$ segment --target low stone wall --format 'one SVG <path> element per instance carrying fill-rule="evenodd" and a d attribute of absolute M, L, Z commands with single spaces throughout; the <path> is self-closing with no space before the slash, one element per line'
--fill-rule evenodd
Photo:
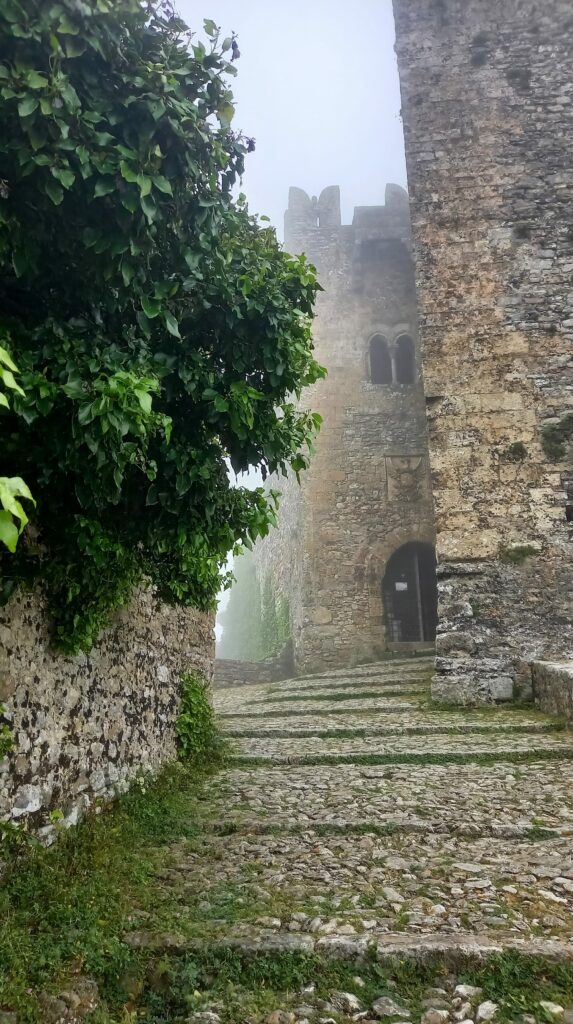
<path fill-rule="evenodd" d="M 216 688 L 223 688 L 233 686 L 275 682 L 294 676 L 294 670 L 292 649 L 289 645 L 280 655 L 275 658 L 257 662 L 252 662 L 224 659 L 217 659 L 215 663 L 214 684 Z"/>
<path fill-rule="evenodd" d="M 540 662 L 533 663 L 533 692 L 536 705 L 545 712 L 562 716 L 573 722 L 573 663 Z"/>
<path fill-rule="evenodd" d="M 175 722 L 178 714 L 180 674 L 195 669 L 212 681 L 214 656 L 213 617 L 193 610 L 168 607 L 158 602 L 149 591 L 141 591 L 118 616 L 89 655 L 66 657 L 50 649 L 48 619 L 43 600 L 37 592 L 20 594 L 0 611 L 0 701 L 13 738 L 13 749 L 0 764 L 0 818 L 25 825 L 47 839 L 53 829 L 49 814 L 61 810 L 66 824 L 74 824 L 88 807 L 121 791 L 142 772 L 155 771 L 175 756 Z"/>

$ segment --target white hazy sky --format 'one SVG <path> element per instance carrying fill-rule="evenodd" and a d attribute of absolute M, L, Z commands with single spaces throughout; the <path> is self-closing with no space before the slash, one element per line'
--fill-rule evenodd
<path fill-rule="evenodd" d="M 233 84 L 237 107 L 234 125 L 256 139 L 256 152 L 249 156 L 243 185 L 252 212 L 268 215 L 282 237 L 283 217 L 291 184 L 317 195 L 327 185 L 341 185 L 344 223 L 351 222 L 353 206 L 383 204 L 385 183 L 406 184 L 398 79 L 394 51 L 394 30 L 391 0 L 289 0 L 178 0 L 177 8 L 192 29 L 201 29 L 203 18 L 212 18 L 227 35 L 237 31 L 241 57 L 237 62 L 238 75 Z"/>

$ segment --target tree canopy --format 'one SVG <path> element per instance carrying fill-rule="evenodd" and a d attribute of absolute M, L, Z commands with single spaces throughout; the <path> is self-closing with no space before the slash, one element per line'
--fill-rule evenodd
<path fill-rule="evenodd" d="M 233 100 L 230 85 L 237 48 L 208 20 L 199 41 L 166 4 L 133 0 L 4 0 L 0 6 L 0 345 L 19 368 L 18 386 L 0 412 L 0 476 L 25 480 L 36 502 L 27 504 L 34 531 L 15 553 L 0 553 L 3 596 L 24 580 L 39 579 L 48 593 L 57 642 L 67 651 L 90 648 L 113 608 L 126 602 L 134 586 L 149 579 L 164 600 L 207 608 L 214 605 L 228 551 L 238 542 L 248 545 L 275 520 L 275 494 L 230 485 L 228 466 L 239 472 L 256 465 L 264 472 L 305 470 L 320 417 L 297 409 L 296 396 L 324 373 L 313 357 L 310 325 L 317 285 L 315 271 L 304 259 L 283 253 L 272 228 L 262 226 L 233 192 L 253 142 L 232 130 Z"/>

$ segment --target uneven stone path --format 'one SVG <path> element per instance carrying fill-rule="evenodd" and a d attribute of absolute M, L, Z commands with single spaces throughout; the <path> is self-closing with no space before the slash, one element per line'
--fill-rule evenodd
<path fill-rule="evenodd" d="M 208 783 L 206 829 L 161 851 L 154 914 L 126 939 L 129 944 L 178 952 L 208 949 L 275 956 L 308 954 L 338 962 L 368 956 L 380 964 L 394 964 L 397 956 L 427 962 L 440 955 L 455 966 L 466 959 L 509 951 L 573 962 L 573 734 L 560 723 L 531 708 L 441 709 L 430 703 L 430 661 L 419 658 L 271 685 L 245 686 L 215 692 L 215 705 L 230 746 L 229 764 Z M 460 1020 L 461 1005 L 448 1012 L 426 1024 Z M 475 1010 L 465 1009 L 468 1022 L 480 1020 Z M 173 903 L 179 907 L 173 935 Z"/>

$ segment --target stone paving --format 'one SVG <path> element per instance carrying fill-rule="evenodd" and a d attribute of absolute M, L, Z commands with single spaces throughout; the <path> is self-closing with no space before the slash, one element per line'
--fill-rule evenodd
<path fill-rule="evenodd" d="M 171 927 L 174 898 L 180 906 L 175 944 L 190 949 L 198 942 L 251 951 L 314 951 L 329 957 L 347 957 L 374 950 L 378 959 L 404 954 L 421 957 L 440 951 L 455 956 L 512 949 L 573 959 L 573 735 L 561 724 L 529 708 L 476 710 L 437 709 L 429 699 L 430 662 L 420 659 L 277 684 L 215 691 L 215 704 L 230 744 L 229 764 L 209 785 L 209 827 L 198 837 L 174 844 L 158 866 L 157 902 L 152 920 L 126 940 L 139 946 Z M 384 689 L 412 690 L 407 702 L 383 696 Z M 367 678 L 370 694 L 341 702 L 339 694 L 363 693 Z M 312 708 L 310 716 L 299 712 L 302 705 Z"/>

